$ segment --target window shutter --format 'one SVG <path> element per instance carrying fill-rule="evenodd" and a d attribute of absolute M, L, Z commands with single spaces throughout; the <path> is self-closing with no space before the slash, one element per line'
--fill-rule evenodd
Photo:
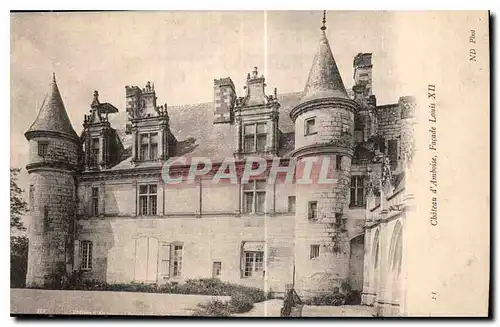
<path fill-rule="evenodd" d="M 165 279 L 170 277 L 171 276 L 170 272 L 171 266 L 170 261 L 171 263 L 171 244 L 167 243 L 162 243 L 161 254 L 161 258 L 160 262 L 161 268 L 161 276 Z"/>
<path fill-rule="evenodd" d="M 245 242 L 243 242 L 241 243 L 240 256 L 240 277 L 244 277 L 244 271 L 245 261 L 245 257 L 244 252 Z"/>

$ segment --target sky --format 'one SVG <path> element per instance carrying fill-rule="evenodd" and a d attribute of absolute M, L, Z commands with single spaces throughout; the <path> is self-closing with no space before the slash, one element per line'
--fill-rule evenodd
<path fill-rule="evenodd" d="M 243 95 L 243 84 L 247 75 L 256 65 L 266 78 L 268 95 L 276 87 L 279 93 L 303 91 L 319 38 L 322 15 L 322 11 L 170 12 L 152 12 L 56 13 L 11 13 L 11 166 L 23 168 L 28 162 L 28 144 L 23 134 L 34 121 L 47 91 L 54 71 L 67 112 L 77 133 L 81 133 L 83 116 L 90 108 L 93 91 L 98 89 L 101 102 L 110 102 L 121 111 L 125 110 L 125 85 L 136 85 L 143 87 L 148 80 L 154 83 L 159 104 L 175 105 L 213 101 L 213 79 L 230 76 L 239 96 Z M 403 95 L 395 59 L 397 37 L 391 12 L 327 11 L 327 36 L 346 88 L 352 88 L 353 57 L 360 52 L 373 52 L 373 89 L 379 104 L 394 103 Z M 20 178 L 21 187 L 27 187 L 27 175 L 24 169 Z"/>

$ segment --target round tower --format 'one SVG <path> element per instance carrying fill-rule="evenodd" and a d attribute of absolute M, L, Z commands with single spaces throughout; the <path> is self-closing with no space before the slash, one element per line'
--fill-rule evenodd
<path fill-rule="evenodd" d="M 40 285 L 56 282 L 67 271 L 67 267 L 71 262 L 72 252 L 71 248 L 76 198 L 75 193 L 75 176 L 78 160 L 79 138 L 73 128 L 64 106 L 54 75 L 49 90 L 40 109 L 36 120 L 25 134 L 29 144 L 29 163 L 26 167 L 29 174 L 30 186 L 30 206 L 29 243 L 27 281 L 27 285 Z"/>
<path fill-rule="evenodd" d="M 354 116 L 359 107 L 356 102 L 349 99 L 327 39 L 325 32 L 326 17 L 324 16 L 318 48 L 308 77 L 303 96 L 298 105 L 291 110 L 290 115 L 295 125 L 295 149 L 292 155 L 296 159 L 297 179 L 296 189 L 295 246 L 296 288 L 298 293 L 305 298 L 332 292 L 337 288 L 341 291 L 342 284 L 347 281 L 349 269 L 349 240 L 347 236 L 347 216 L 349 201 L 351 160 L 353 156 L 354 130 Z M 310 182 L 307 181 L 307 175 L 311 175 Z"/>

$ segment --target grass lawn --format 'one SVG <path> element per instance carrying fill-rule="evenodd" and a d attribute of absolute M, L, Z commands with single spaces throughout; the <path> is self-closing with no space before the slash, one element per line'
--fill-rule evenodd
<path fill-rule="evenodd" d="M 107 315 L 119 315 L 190 316 L 197 304 L 215 298 L 223 300 L 229 300 L 228 296 L 219 297 L 202 295 L 164 294 L 127 292 L 91 291 L 72 291 L 25 289 L 11 289 L 11 314 L 48 314 Z"/>

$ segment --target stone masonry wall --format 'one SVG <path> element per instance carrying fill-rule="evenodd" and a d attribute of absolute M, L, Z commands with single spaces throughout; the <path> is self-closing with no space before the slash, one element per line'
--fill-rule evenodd
<path fill-rule="evenodd" d="M 220 280 L 284 292 L 285 285 L 292 282 L 294 231 L 292 222 L 293 215 L 286 216 L 217 216 L 197 218 L 193 217 L 175 217 L 148 219 L 115 217 L 115 218 L 80 220 L 78 224 L 78 239 L 92 241 L 94 245 L 93 266 L 92 270 L 84 273 L 87 278 L 103 280 L 112 283 L 127 283 L 141 280 L 136 280 L 135 266 L 146 265 L 153 268 L 153 279 L 160 283 L 170 281 L 183 281 L 190 278 L 207 278 L 212 276 L 213 262 L 221 262 L 222 268 Z M 183 242 L 182 273 L 180 277 L 161 278 L 161 262 L 155 256 L 146 264 L 146 257 L 137 258 L 136 240 L 145 237 L 158 239 L 158 244 L 176 242 Z M 241 247 L 244 241 L 254 241 L 265 242 L 265 255 L 266 261 L 265 274 L 246 278 L 242 276 Z"/>
<path fill-rule="evenodd" d="M 37 137 L 30 140 L 29 145 L 29 153 L 30 163 L 57 162 L 62 162 L 71 164 L 76 166 L 78 157 L 77 153 L 78 149 L 77 145 L 73 142 L 69 141 L 65 139 L 59 139 L 43 137 Z M 47 155 L 44 157 L 38 156 L 38 142 L 44 142 L 48 143 Z"/>
<path fill-rule="evenodd" d="M 27 284 L 42 284 L 55 274 L 60 274 L 66 272 L 66 264 L 71 262 L 71 257 L 66 250 L 69 242 L 74 220 L 75 195 L 75 183 L 74 178 L 70 173 L 56 170 L 30 172 L 30 187 L 33 193 L 30 208 L 31 222 L 29 228 L 29 250 Z"/>
<path fill-rule="evenodd" d="M 331 178 L 337 179 L 336 184 L 321 184 L 315 183 L 307 185 L 296 184 L 297 194 L 297 207 L 295 223 L 295 258 L 297 270 L 298 291 L 302 296 L 307 297 L 330 292 L 347 280 L 349 273 L 349 240 L 347 230 L 351 158 L 347 156 L 342 156 L 341 169 L 331 171 Z M 311 201 L 317 201 L 317 220 L 310 220 L 308 216 L 308 208 Z M 311 245 L 320 245 L 319 257 L 315 258 L 310 258 Z M 335 163 L 335 155 L 329 160 Z"/>

